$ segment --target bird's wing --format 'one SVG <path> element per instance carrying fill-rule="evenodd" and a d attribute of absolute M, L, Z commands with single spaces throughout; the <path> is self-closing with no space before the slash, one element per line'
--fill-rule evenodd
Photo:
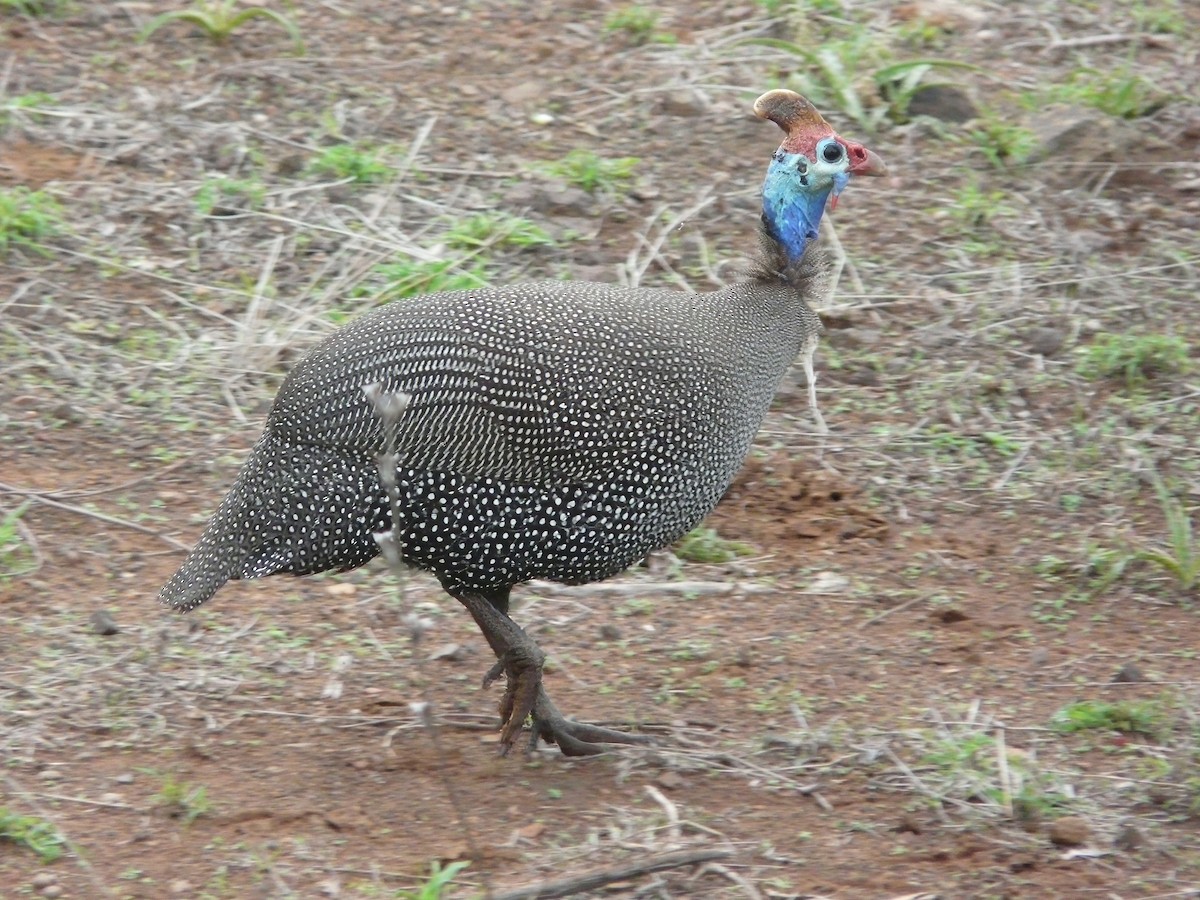
<path fill-rule="evenodd" d="M 382 448 L 382 428 L 362 388 L 368 384 L 410 395 L 410 401 L 398 426 L 400 465 L 551 487 L 590 482 L 611 474 L 615 460 L 669 446 L 669 435 L 696 413 L 696 404 L 683 401 L 689 390 L 670 366 L 661 365 L 654 348 L 626 353 L 598 331 L 583 342 L 563 341 L 555 322 L 510 310 L 490 325 L 463 327 L 456 316 L 443 316 L 437 299 L 430 306 L 378 310 L 332 336 L 297 366 L 280 391 L 268 425 L 273 432 L 294 442 L 333 446 L 372 455 Z M 487 322 L 486 304 L 482 304 L 480 322 Z"/>

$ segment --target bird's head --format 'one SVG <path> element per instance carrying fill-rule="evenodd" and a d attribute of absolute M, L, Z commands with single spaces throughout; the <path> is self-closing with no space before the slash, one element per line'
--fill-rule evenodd
<path fill-rule="evenodd" d="M 827 204 L 834 209 L 838 196 L 853 175 L 885 175 L 886 167 L 878 156 L 858 143 L 847 140 L 838 135 L 809 101 L 789 90 L 774 90 L 760 96 L 753 105 L 757 117 L 773 120 L 787 135 L 771 159 L 763 189 L 763 222 L 768 234 L 780 244 L 790 262 L 796 262 L 802 257 L 808 242 L 816 238 L 821 217 Z"/>

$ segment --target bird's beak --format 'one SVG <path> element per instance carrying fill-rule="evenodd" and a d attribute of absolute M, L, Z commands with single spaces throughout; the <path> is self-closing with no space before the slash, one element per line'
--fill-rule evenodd
<path fill-rule="evenodd" d="M 849 141 L 845 142 L 851 161 L 851 165 L 848 171 L 852 176 L 881 176 L 887 174 L 887 168 L 880 157 L 860 144 Z"/>

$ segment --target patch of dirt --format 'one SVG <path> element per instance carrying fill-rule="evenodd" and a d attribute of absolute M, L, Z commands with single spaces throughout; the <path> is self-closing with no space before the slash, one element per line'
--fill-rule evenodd
<path fill-rule="evenodd" d="M 630 875 L 580 896 L 891 898 L 1168 897 L 1200 892 L 1200 700 L 1197 592 L 1132 553 L 1170 542 L 1154 474 L 1196 523 L 1198 178 L 1197 9 L 1188 4 L 1024 4 L 947 13 L 943 3 L 809 5 L 771 20 L 760 3 L 656 4 L 648 35 L 620 20 L 621 4 L 484 1 L 467 5 L 301 0 L 289 6 L 307 45 L 301 57 L 271 21 L 254 19 L 219 46 L 179 22 L 138 44 L 136 31 L 170 4 L 93 4 L 54 18 L 0 13 L 7 50 L 0 118 L 0 185 L 46 190 L 67 213 L 44 253 L 10 245 L 0 269 L 0 751 L 0 897 L 381 897 L 419 888 L 435 863 L 470 862 L 443 896 L 474 896 L 648 861 L 679 850 L 722 850 L 719 862 Z M 815 75 L 803 57 L 751 42 L 765 36 L 833 50 L 861 47 L 858 123 L 828 84 L 820 106 L 837 129 L 877 150 L 895 174 L 849 187 L 829 220 L 845 262 L 817 364 L 827 436 L 815 437 L 800 376 L 785 386 L 744 469 L 708 524 L 756 553 L 716 566 L 656 555 L 612 582 L 574 587 L 532 584 L 514 593 L 514 616 L 548 652 L 546 688 L 569 716 L 652 734 L 656 744 L 576 762 L 551 749 L 499 758 L 495 730 L 500 687 L 479 687 L 491 659 L 469 616 L 425 575 L 396 578 L 377 563 L 346 575 L 234 583 L 186 618 L 158 609 L 154 597 L 227 489 L 287 369 L 318 337 L 372 305 L 381 266 L 437 260 L 496 282 L 570 276 L 706 290 L 752 252 L 762 172 L 779 135 L 749 114 L 758 92 Z M 881 120 L 871 75 L 890 62 L 934 56 L 987 66 L 953 74 L 986 119 L 967 123 Z M 1108 334 L 1177 337 L 1186 349 L 1143 379 L 1088 376 L 1086 363 Z M 1122 119 L 1079 99 L 1077 86 L 1098 71 L 1171 85 L 1167 105 Z M 588 194 L 540 168 L 576 149 L 638 159 L 632 179 Z M 450 226 L 498 210 L 525 217 L 551 240 L 454 249 Z M 341 144 L 379 155 L 391 176 L 362 183 L 313 170 L 313 161 Z M 1042 89 L 1074 87 L 1068 114 L 1046 125 Z M 1025 141 L 1029 156 L 992 164 L 983 151 Z M 64 842 L 23 838 L 16 818 L 44 824 Z M 1064 708 L 1100 717 L 1072 731 Z M 118 629 L 101 635 L 91 617 L 103 611 Z M 1064 816 L 1085 843 L 1066 847 Z"/>

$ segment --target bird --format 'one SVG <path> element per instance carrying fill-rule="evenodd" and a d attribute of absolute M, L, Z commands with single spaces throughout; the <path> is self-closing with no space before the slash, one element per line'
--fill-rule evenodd
<path fill-rule="evenodd" d="M 497 659 L 483 683 L 506 679 L 500 705 L 500 752 L 507 753 L 529 723 L 529 747 L 541 740 L 574 757 L 647 741 L 647 736 L 567 719 L 551 701 L 541 681 L 545 653 L 509 615 L 511 589 L 536 578 L 575 586 L 608 578 L 684 536 L 711 512 L 737 475 L 781 381 L 799 355 L 810 363 L 822 326 L 811 304 L 827 291 L 830 263 L 815 246 L 821 218 L 854 176 L 879 176 L 887 170 L 876 153 L 838 135 L 806 97 L 778 88 L 757 98 L 752 111 L 782 128 L 786 137 L 771 157 L 763 185 L 759 256 L 752 272 L 718 290 L 701 293 L 572 281 L 542 281 L 428 294 L 378 306 L 327 337 L 293 367 L 277 392 L 262 434 L 189 555 L 160 591 L 160 602 L 182 612 L 207 602 L 228 580 L 352 570 L 375 558 L 388 534 L 404 564 L 433 573 L 445 591 L 469 611 Z"/>

